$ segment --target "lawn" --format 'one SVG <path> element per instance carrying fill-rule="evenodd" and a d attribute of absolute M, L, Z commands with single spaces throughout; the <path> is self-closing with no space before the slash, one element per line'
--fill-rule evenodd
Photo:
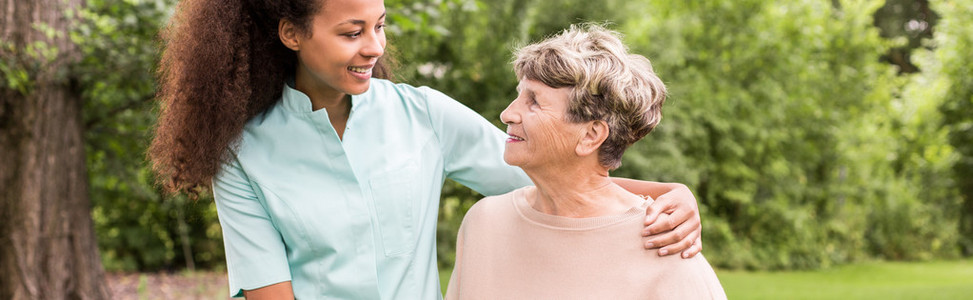
<path fill-rule="evenodd" d="M 717 274 L 730 299 L 973 299 L 973 259 L 965 260 L 912 263 L 894 262 L 881 262 L 863 263 L 815 271 L 787 272 L 756 272 L 717 270 Z M 227 299 L 226 273 L 209 272 L 107 274 L 107 279 L 116 299 Z M 440 274 L 443 290 L 445 290 L 451 270 L 441 270 Z"/>
<path fill-rule="evenodd" d="M 893 262 L 873 262 L 837 267 L 825 270 L 792 272 L 756 272 L 717 270 L 717 274 L 727 294 L 729 299 L 973 299 L 973 260 L 961 260 L 913 263 Z M 440 274 L 444 291 L 448 281 L 451 270 L 442 270 Z"/>

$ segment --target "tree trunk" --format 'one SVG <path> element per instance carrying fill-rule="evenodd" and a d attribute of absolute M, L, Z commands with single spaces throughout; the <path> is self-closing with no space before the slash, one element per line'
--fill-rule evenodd
<path fill-rule="evenodd" d="M 106 299 L 110 296 L 104 278 L 92 225 L 82 130 L 80 97 L 66 78 L 67 66 L 78 58 L 78 50 L 67 38 L 68 21 L 65 17 L 66 10 L 78 8 L 84 0 L 0 0 L 0 41 L 7 46 L 0 45 L 0 64 L 7 64 L 7 69 L 26 70 L 31 84 L 15 86 L 8 82 L 0 85 L 0 299 Z M 57 49 L 58 55 L 53 59 L 30 57 L 24 49 L 37 41 Z M 48 38 L 36 24 L 45 24 L 60 34 Z"/>

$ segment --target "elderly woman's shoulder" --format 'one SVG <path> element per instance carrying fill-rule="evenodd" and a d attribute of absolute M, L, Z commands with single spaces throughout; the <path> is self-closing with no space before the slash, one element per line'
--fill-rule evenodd
<path fill-rule="evenodd" d="M 514 198 L 513 194 L 517 191 L 513 191 L 505 194 L 485 197 L 474 204 L 467 213 L 468 215 L 472 213 L 491 213 L 511 207 Z"/>
<path fill-rule="evenodd" d="M 490 222 L 496 221 L 495 217 L 517 215 L 516 201 L 521 201 L 525 190 L 533 187 L 531 186 L 518 189 L 504 194 L 486 197 L 478 201 L 469 209 L 464 218 L 464 222 L 471 222 L 485 218 L 494 219 Z"/>

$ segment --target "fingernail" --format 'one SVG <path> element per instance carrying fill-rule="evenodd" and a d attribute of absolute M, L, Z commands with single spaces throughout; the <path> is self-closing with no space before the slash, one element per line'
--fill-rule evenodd
<path fill-rule="evenodd" d="M 682 254 L 683 258 L 688 258 L 689 256 L 689 254 L 688 253 L 684 253 Z"/>
<path fill-rule="evenodd" d="M 662 255 L 666 255 L 668 254 L 668 250 L 664 249 L 663 249 L 659 251 L 659 254 Z"/>
<path fill-rule="evenodd" d="M 650 242 L 649 242 L 645 244 L 645 247 L 648 248 L 654 248 L 654 243 Z"/>

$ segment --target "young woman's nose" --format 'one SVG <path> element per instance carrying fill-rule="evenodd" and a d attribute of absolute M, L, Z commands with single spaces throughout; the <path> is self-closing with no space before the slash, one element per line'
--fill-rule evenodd
<path fill-rule="evenodd" d="M 367 39 L 360 52 L 362 56 L 371 57 L 378 57 L 384 54 L 385 42 L 385 37 L 384 32 L 375 33 L 368 35 Z"/>

